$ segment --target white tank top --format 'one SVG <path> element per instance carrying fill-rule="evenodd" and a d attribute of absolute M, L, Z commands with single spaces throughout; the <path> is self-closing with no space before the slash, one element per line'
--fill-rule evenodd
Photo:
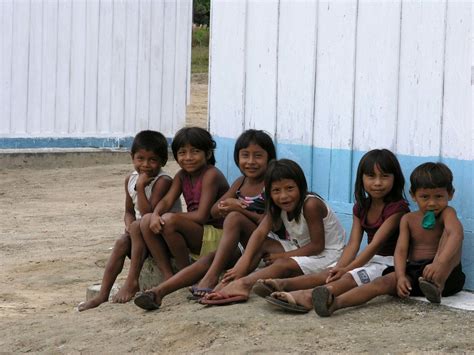
<path fill-rule="evenodd" d="M 324 200 L 315 195 L 308 194 L 305 199 L 312 198 L 318 198 L 324 203 L 327 209 L 327 215 L 323 220 L 325 235 L 325 250 L 342 250 L 344 246 L 345 236 L 345 231 L 335 214 Z M 290 239 L 300 247 L 302 247 L 310 242 L 310 238 L 308 226 L 302 210 L 298 223 L 295 219 L 289 221 L 288 219 L 287 212 L 281 210 L 281 218 L 288 233 Z"/>
<path fill-rule="evenodd" d="M 136 220 L 142 217 L 137 207 L 137 192 L 135 188 L 139 175 L 137 171 L 133 171 L 130 176 L 127 188 L 129 194 L 133 202 L 135 213 Z M 145 188 L 145 194 L 148 201 L 151 196 L 153 187 L 157 180 L 162 176 L 172 177 L 166 172 L 161 170 L 158 174 Z M 180 212 L 182 211 L 180 198 L 178 198 L 175 202 L 170 212 Z"/>

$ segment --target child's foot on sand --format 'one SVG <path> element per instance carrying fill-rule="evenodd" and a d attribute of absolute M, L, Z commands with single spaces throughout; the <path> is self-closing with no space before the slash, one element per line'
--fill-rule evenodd
<path fill-rule="evenodd" d="M 97 296 L 87 301 L 82 302 L 78 304 L 77 308 L 79 312 L 98 307 L 101 304 L 105 302 L 106 302 L 108 297 L 101 297 Z"/>
<path fill-rule="evenodd" d="M 335 310 L 335 300 L 334 296 L 329 288 L 324 286 L 320 286 L 312 289 L 312 301 L 314 309 L 317 314 L 322 317 L 329 317 Z"/>
<path fill-rule="evenodd" d="M 311 290 L 296 290 L 298 291 L 284 292 L 272 292 L 271 297 L 285 302 L 291 304 L 295 304 L 299 306 L 303 307 L 308 310 L 310 310 L 313 308 Z"/>
<path fill-rule="evenodd" d="M 138 292 L 135 296 L 134 301 L 135 305 L 136 305 L 141 308 L 147 310 L 154 310 L 159 309 L 160 305 L 161 307 L 162 298 L 156 294 L 156 293 L 151 290 L 150 290 L 142 292 Z"/>
<path fill-rule="evenodd" d="M 112 302 L 117 303 L 125 303 L 131 300 L 139 290 L 139 287 L 138 282 L 131 284 L 130 284 L 126 281 L 122 287 L 121 287 L 117 293 L 117 294 L 112 297 Z"/>
<path fill-rule="evenodd" d="M 206 304 L 217 304 L 217 302 L 220 304 L 227 304 L 226 300 L 229 300 L 229 304 L 235 302 L 234 299 L 238 299 L 238 302 L 242 302 L 247 300 L 249 296 L 252 285 L 245 284 L 241 279 L 231 282 L 222 287 L 219 291 L 214 291 L 206 295 L 201 299 L 201 303 Z"/>
<path fill-rule="evenodd" d="M 198 297 L 198 298 L 203 297 L 207 294 L 212 292 L 215 288 L 218 283 L 218 279 L 212 280 L 208 278 L 203 278 L 199 283 L 190 287 L 189 289 L 193 296 Z"/>

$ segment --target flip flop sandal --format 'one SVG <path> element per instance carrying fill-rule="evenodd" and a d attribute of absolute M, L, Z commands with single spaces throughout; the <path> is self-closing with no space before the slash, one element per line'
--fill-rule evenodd
<path fill-rule="evenodd" d="M 192 289 L 192 294 L 188 296 L 187 297 L 188 300 L 197 300 L 201 299 L 204 295 L 211 293 L 213 290 L 213 288 L 199 288 L 195 286 L 193 286 Z"/>
<path fill-rule="evenodd" d="M 320 286 L 314 288 L 312 292 L 312 300 L 314 309 L 317 314 L 322 317 L 329 317 L 332 313 L 329 311 L 328 302 L 333 300 L 334 297 L 327 287 Z"/>
<path fill-rule="evenodd" d="M 422 277 L 418 277 L 420 278 L 418 280 L 420 289 L 424 295 L 431 303 L 435 303 L 437 304 L 441 303 L 441 293 L 438 287 L 434 284 L 433 283 L 426 280 Z"/>
<path fill-rule="evenodd" d="M 290 293 L 284 292 L 284 295 L 285 293 L 288 300 L 289 301 L 286 301 L 276 298 L 272 296 L 268 296 L 264 298 L 266 301 L 272 305 L 284 310 L 297 313 L 307 313 L 311 310 L 303 306 L 297 304 L 294 298 Z"/>
<path fill-rule="evenodd" d="M 263 280 L 259 279 L 255 284 L 252 289 L 254 293 L 263 298 L 265 298 L 271 295 L 271 293 L 278 291 L 282 291 L 278 289 L 275 289 L 269 285 L 264 282 L 266 280 Z"/>
<path fill-rule="evenodd" d="M 160 305 L 155 302 L 155 296 L 153 292 L 151 291 L 146 291 L 144 292 L 138 292 L 135 297 L 134 301 L 135 305 L 136 305 L 141 308 L 147 310 L 154 310 L 159 309 Z"/>

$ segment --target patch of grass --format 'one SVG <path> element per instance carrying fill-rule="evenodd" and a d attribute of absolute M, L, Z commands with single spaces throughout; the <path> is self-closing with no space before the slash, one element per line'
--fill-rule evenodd
<path fill-rule="evenodd" d="M 191 68 L 191 72 L 194 73 L 207 73 L 208 71 L 209 59 L 209 49 L 210 48 L 206 47 L 197 46 L 192 48 Z"/>
<path fill-rule="evenodd" d="M 200 27 L 193 27 L 192 36 L 192 47 L 191 70 L 192 73 L 208 73 L 209 57 L 209 28 L 206 26 L 202 26 Z"/>

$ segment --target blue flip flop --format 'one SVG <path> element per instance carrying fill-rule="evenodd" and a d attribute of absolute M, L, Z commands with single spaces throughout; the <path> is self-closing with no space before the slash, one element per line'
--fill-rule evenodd
<path fill-rule="evenodd" d="M 213 288 L 202 288 L 198 287 L 195 285 L 193 285 L 190 289 L 191 295 L 187 296 L 187 299 L 190 300 L 197 300 L 201 299 L 204 295 L 209 293 L 213 291 Z"/>

